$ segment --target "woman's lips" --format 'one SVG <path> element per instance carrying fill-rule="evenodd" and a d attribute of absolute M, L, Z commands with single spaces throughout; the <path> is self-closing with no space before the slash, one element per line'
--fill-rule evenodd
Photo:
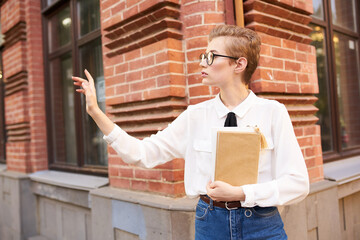
<path fill-rule="evenodd" d="M 201 72 L 201 76 L 204 77 L 208 76 L 209 75 L 205 72 Z"/>

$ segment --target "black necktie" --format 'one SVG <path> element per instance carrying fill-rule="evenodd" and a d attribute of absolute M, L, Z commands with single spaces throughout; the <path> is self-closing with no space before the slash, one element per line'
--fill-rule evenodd
<path fill-rule="evenodd" d="M 224 126 L 226 127 L 230 127 L 237 126 L 237 122 L 235 114 L 233 112 L 229 112 L 225 121 L 225 122 Z"/>

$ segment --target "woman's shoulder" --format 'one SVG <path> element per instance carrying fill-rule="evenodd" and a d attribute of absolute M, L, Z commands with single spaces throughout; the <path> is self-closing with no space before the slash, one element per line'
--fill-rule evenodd
<path fill-rule="evenodd" d="M 270 99 L 263 97 L 256 96 L 255 104 L 257 107 L 261 107 L 270 110 L 276 110 L 280 111 L 285 108 L 285 105 L 274 99 Z"/>

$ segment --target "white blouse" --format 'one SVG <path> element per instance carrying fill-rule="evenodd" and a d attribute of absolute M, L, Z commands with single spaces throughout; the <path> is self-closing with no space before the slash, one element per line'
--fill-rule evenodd
<path fill-rule="evenodd" d="M 117 125 L 109 135 L 103 137 L 125 162 L 148 168 L 152 168 L 176 158 L 185 158 L 184 182 L 186 194 L 191 197 L 196 197 L 201 194 L 206 194 L 206 186 L 209 180 L 213 178 L 214 172 L 212 160 L 211 131 L 212 127 L 223 127 L 229 109 L 223 104 L 218 94 L 215 98 L 195 105 L 191 105 L 163 130 L 142 140 L 130 136 Z M 285 106 L 277 101 L 259 98 L 249 89 L 249 94 L 245 100 L 232 110 L 236 115 L 238 127 L 252 126 L 257 125 L 265 136 L 268 146 L 269 147 L 261 151 L 258 170 L 258 180 L 257 184 L 242 185 L 245 196 L 245 201 L 241 201 L 243 207 L 252 207 L 256 205 L 264 207 L 286 205 L 298 202 L 304 199 L 309 192 L 309 177 L 303 156 L 296 138 L 290 118 Z"/>

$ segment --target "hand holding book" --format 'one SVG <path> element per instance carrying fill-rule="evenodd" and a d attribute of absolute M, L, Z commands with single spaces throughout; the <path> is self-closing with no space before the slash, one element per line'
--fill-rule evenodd
<path fill-rule="evenodd" d="M 234 127 L 232 128 L 217 129 L 216 134 L 216 138 L 212 141 L 216 143 L 215 148 L 215 153 L 213 156 L 215 159 L 215 166 L 214 181 L 223 181 L 234 186 L 241 186 L 247 184 L 256 184 L 258 175 L 258 167 L 261 147 L 266 147 L 266 142 L 264 136 L 262 135 L 257 127 L 253 128 L 243 129 Z"/>
<path fill-rule="evenodd" d="M 245 201 L 245 196 L 242 187 L 237 186 L 233 186 L 225 182 L 221 181 L 217 181 L 213 182 L 209 181 L 207 185 L 207 195 L 216 201 Z"/>

